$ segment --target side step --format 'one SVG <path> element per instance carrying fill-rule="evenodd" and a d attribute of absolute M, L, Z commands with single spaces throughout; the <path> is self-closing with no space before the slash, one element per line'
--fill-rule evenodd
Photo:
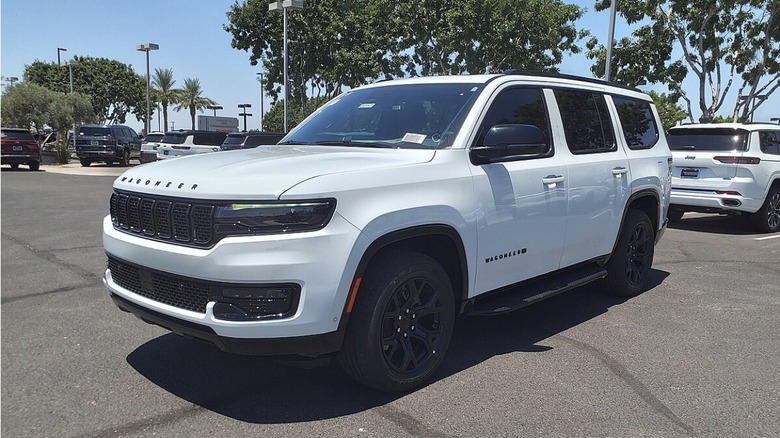
<path fill-rule="evenodd" d="M 490 316 L 508 313 L 555 295 L 606 277 L 608 271 L 598 266 L 588 265 L 543 278 L 504 289 L 499 293 L 475 302 L 471 308 L 466 311 L 467 316 Z"/>

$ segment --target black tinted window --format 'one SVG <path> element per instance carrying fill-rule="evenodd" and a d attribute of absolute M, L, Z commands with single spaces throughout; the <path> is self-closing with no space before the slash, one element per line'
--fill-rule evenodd
<path fill-rule="evenodd" d="M 743 151 L 747 149 L 748 131 L 740 130 L 729 128 L 689 128 L 687 129 L 671 129 L 667 138 L 668 143 L 671 150 L 725 151 Z"/>
<path fill-rule="evenodd" d="M 163 137 L 161 141 L 162 143 L 177 144 L 181 144 L 185 142 L 187 134 L 183 133 L 168 133 Z"/>
<path fill-rule="evenodd" d="M 487 133 L 492 126 L 507 124 L 516 124 L 533 125 L 540 129 L 549 151 L 551 147 L 550 131 L 545 104 L 541 90 L 536 88 L 511 88 L 502 91 L 491 104 L 478 132 L 477 144 L 482 144 Z"/>
<path fill-rule="evenodd" d="M 574 154 L 614 151 L 616 147 L 614 133 L 603 95 L 593 92 L 573 90 L 555 90 L 555 95 L 561 115 L 563 126 L 568 147 Z"/>
<path fill-rule="evenodd" d="M 627 145 L 632 149 L 648 149 L 654 146 L 658 139 L 659 135 L 649 102 L 645 101 L 618 96 L 613 96 L 613 101 L 616 107 Z"/>
<path fill-rule="evenodd" d="M 2 130 L 2 140 L 34 140 L 33 135 L 28 131 L 6 130 Z"/>
<path fill-rule="evenodd" d="M 195 133 L 193 136 L 193 142 L 195 145 L 218 146 L 222 145 L 226 137 L 227 133 L 221 133 L 216 132 L 212 133 Z"/>
<path fill-rule="evenodd" d="M 165 136 L 162 134 L 148 134 L 144 139 L 145 142 L 159 142 Z"/>
<path fill-rule="evenodd" d="M 234 146 L 241 145 L 245 137 L 244 135 L 238 134 L 229 134 L 224 140 L 222 144 L 222 145 L 229 146 Z"/>
<path fill-rule="evenodd" d="M 111 130 L 107 127 L 97 127 L 81 126 L 78 135 L 85 136 L 108 136 L 112 135 Z"/>
<path fill-rule="evenodd" d="M 760 131 L 759 134 L 761 150 L 765 153 L 775 155 L 780 155 L 780 132 L 774 131 Z"/>

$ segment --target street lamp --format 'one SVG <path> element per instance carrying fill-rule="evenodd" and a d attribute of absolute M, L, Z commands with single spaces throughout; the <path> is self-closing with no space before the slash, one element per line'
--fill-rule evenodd
<path fill-rule="evenodd" d="M 283 59 L 284 81 L 284 132 L 288 133 L 288 48 L 287 25 L 287 9 L 303 9 L 303 0 L 285 0 L 283 1 L 278 1 L 268 4 L 269 11 L 283 11 Z"/>
<path fill-rule="evenodd" d="M 153 50 L 159 50 L 159 45 L 152 43 L 148 43 L 146 44 L 142 44 L 137 46 L 137 50 L 141 51 L 146 53 L 146 77 L 147 81 L 146 88 L 146 93 L 147 111 L 145 120 L 144 131 L 144 135 L 149 134 L 149 127 L 151 107 L 150 102 L 150 77 L 149 56 L 149 52 Z"/>
<path fill-rule="evenodd" d="M 10 83 L 10 86 L 13 86 L 14 83 L 20 79 L 17 77 L 2 77 L 2 80 Z"/>
<path fill-rule="evenodd" d="M 66 65 L 68 66 L 69 73 L 70 93 L 71 94 L 73 94 L 73 72 L 72 70 L 73 66 L 78 64 L 78 62 L 74 60 L 69 60 L 71 61 L 66 61 Z"/>
<path fill-rule="evenodd" d="M 218 110 L 222 110 L 223 108 L 222 106 L 216 105 L 209 105 L 208 104 L 207 109 L 212 109 L 213 111 L 213 115 L 216 116 L 216 111 Z"/>
<path fill-rule="evenodd" d="M 264 131 L 263 127 L 264 105 L 263 101 L 264 97 L 264 74 L 259 72 L 260 73 L 256 73 L 259 77 L 261 88 L 260 101 L 261 99 L 260 116 L 260 132 Z"/>
<path fill-rule="evenodd" d="M 242 131 L 246 132 L 247 118 L 247 116 L 252 116 L 252 114 L 246 112 L 246 108 L 251 108 L 252 104 L 238 104 L 238 108 L 242 108 L 242 112 L 238 114 L 240 115 L 238 116 L 243 116 L 244 126 L 244 130 Z"/>
<path fill-rule="evenodd" d="M 58 62 L 58 66 L 61 65 L 61 60 L 60 53 L 68 50 L 65 48 L 59 48 L 58 46 L 57 50 Z"/>
<path fill-rule="evenodd" d="M 610 15 L 610 19 L 608 31 L 609 36 L 608 37 L 606 57 L 605 74 L 605 80 L 610 82 L 611 76 L 611 72 L 612 54 L 614 39 L 614 30 L 616 14 L 616 0 L 611 0 Z"/>

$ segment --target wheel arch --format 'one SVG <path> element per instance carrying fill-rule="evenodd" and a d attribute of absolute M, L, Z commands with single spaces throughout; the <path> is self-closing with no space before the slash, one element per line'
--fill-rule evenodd
<path fill-rule="evenodd" d="M 644 212 L 649 218 L 653 226 L 653 230 L 656 234 L 663 220 L 660 216 L 661 209 L 660 206 L 660 197 L 658 193 L 651 189 L 645 189 L 636 192 L 630 196 L 623 211 L 619 229 L 613 245 L 612 250 L 603 262 L 606 263 L 614 252 L 619 242 L 620 234 L 623 229 L 629 210 L 638 210 Z"/>

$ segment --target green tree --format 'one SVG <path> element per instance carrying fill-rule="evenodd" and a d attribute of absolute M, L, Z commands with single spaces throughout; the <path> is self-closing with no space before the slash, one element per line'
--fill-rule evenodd
<path fill-rule="evenodd" d="M 653 100 L 662 122 L 663 129 L 666 133 L 672 127 L 676 126 L 681 121 L 687 117 L 687 113 L 682 107 L 678 105 L 678 99 L 672 94 L 658 93 L 654 91 L 649 91 L 648 93 Z"/>
<path fill-rule="evenodd" d="M 301 113 L 301 108 L 298 106 L 292 106 L 288 107 L 288 128 L 291 130 L 306 117 L 328 101 L 330 99 L 324 96 L 309 98 L 307 102 L 308 113 Z M 265 131 L 278 132 L 284 132 L 284 110 L 283 108 L 284 102 L 282 98 L 272 105 L 268 112 L 265 114 L 263 123 Z"/>
<path fill-rule="evenodd" d="M 175 110 L 179 111 L 183 109 L 188 109 L 191 117 L 192 129 L 195 129 L 195 116 L 197 111 L 202 112 L 208 105 L 216 105 L 216 102 L 209 98 L 202 96 L 203 91 L 202 90 L 199 79 L 189 78 L 184 79 L 184 87 L 178 91 L 178 101 Z"/>
<path fill-rule="evenodd" d="M 22 81 L 21 83 L 7 87 L 0 100 L 2 115 L 2 122 L 3 126 L 29 129 L 42 132 L 48 121 L 48 108 L 52 99 L 52 91 L 38 84 Z"/>
<path fill-rule="evenodd" d="M 91 96 L 94 112 L 102 123 L 125 123 L 128 113 L 134 113 L 138 121 L 144 120 L 146 109 L 146 83 L 144 78 L 134 72 L 130 66 L 115 60 L 103 58 L 75 57 L 76 64 L 72 66 L 74 91 Z M 37 61 L 25 68 L 24 80 L 43 86 L 51 90 L 65 93 L 69 93 L 69 66 Z"/>
<path fill-rule="evenodd" d="M 164 123 L 164 131 L 167 131 L 168 123 L 168 106 L 175 104 L 179 101 L 179 90 L 174 88 L 175 81 L 173 78 L 173 70 L 156 68 L 152 80 L 153 91 L 154 100 L 161 104 Z"/>
<path fill-rule="evenodd" d="M 684 1 L 680 0 L 621 0 L 618 4 L 618 11 L 630 24 L 647 23 L 638 27 L 629 38 L 622 38 L 616 42 L 613 52 L 613 70 L 618 81 L 634 85 L 643 82 L 666 84 L 671 92 L 685 101 L 688 118 L 694 122 L 693 106 L 700 112 L 699 122 L 711 121 L 722 108 L 735 81 L 742 80 L 738 95 L 747 92 L 748 99 L 735 101 L 733 114 L 746 119 L 766 100 L 752 98 L 756 96 L 772 94 L 780 85 L 780 4 L 775 0 L 728 0 L 715 2 L 707 0 Z M 596 61 L 591 70 L 602 78 L 605 70 L 605 48 L 592 38 L 588 43 L 588 56 Z M 680 84 L 690 75 L 698 82 L 697 92 L 689 95 Z M 596 10 L 609 9 L 609 0 L 598 0 Z"/>

